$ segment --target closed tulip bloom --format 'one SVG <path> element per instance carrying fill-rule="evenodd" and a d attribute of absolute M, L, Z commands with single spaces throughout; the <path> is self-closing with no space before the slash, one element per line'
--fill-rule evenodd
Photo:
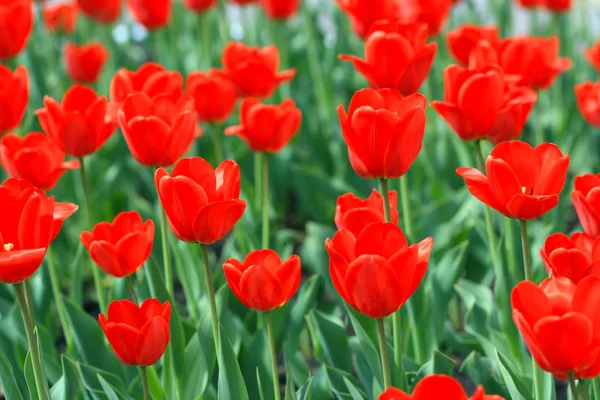
<path fill-rule="evenodd" d="M 383 198 L 377 190 L 373 189 L 372 193 L 368 198 L 364 200 L 351 193 L 347 193 L 338 197 L 336 206 L 335 217 L 335 223 L 338 230 L 349 230 L 355 237 L 369 224 L 375 222 L 385 222 Z M 391 216 L 391 222 L 397 225 L 399 218 L 397 207 L 397 191 L 391 190 L 388 195 L 390 204 Z"/>
<path fill-rule="evenodd" d="M 76 205 L 68 203 L 56 203 L 53 197 L 49 197 L 40 189 L 33 186 L 30 182 L 15 178 L 10 178 L 0 185 L 0 218 L 2 222 L 0 226 L 0 282 L 4 283 L 17 284 L 31 277 L 41 265 L 47 249 L 59 232 L 65 219 L 74 213 L 77 209 Z"/>
<path fill-rule="evenodd" d="M 600 237 L 600 174 L 595 175 L 591 174 L 585 174 L 575 178 L 574 187 L 572 194 L 573 203 L 580 222 L 586 233 L 595 238 Z"/>
<path fill-rule="evenodd" d="M 498 28 L 495 26 L 480 26 L 472 24 L 465 24 L 460 27 L 448 33 L 446 37 L 449 50 L 451 54 L 457 62 L 465 66 L 469 65 L 469 58 L 471 53 L 480 41 L 486 41 L 495 49 L 499 48 L 500 40 Z"/>
<path fill-rule="evenodd" d="M 212 244 L 225 236 L 242 216 L 246 207 L 246 201 L 239 199 L 240 189 L 240 173 L 238 165 L 234 161 L 225 160 L 214 170 L 208 162 L 199 157 L 181 159 L 173 169 L 171 175 L 163 168 L 158 169 L 155 174 L 155 182 L 162 205 L 166 213 L 170 227 L 177 238 L 187 242 L 198 242 L 202 244 Z"/>
<path fill-rule="evenodd" d="M 417 288 L 425 275 L 433 242 L 433 238 L 427 238 L 417 244 L 409 245 L 403 233 L 397 225 L 390 223 L 374 222 L 363 229 L 356 238 L 349 230 L 342 230 L 336 233 L 332 239 L 327 239 L 325 245 L 330 258 L 330 272 L 333 283 L 340 296 L 357 311 L 373 318 L 383 318 L 399 310 Z"/>
<path fill-rule="evenodd" d="M 65 46 L 63 55 L 67 73 L 70 79 L 77 83 L 95 83 L 97 80 L 109 56 L 108 50 L 99 42 L 82 45 L 77 45 L 69 42 Z"/>
<path fill-rule="evenodd" d="M 83 244 L 96 264 L 107 273 L 118 278 L 126 277 L 138 271 L 151 254 L 155 229 L 154 224 L 152 220 L 143 221 L 141 216 L 136 212 L 120 212 L 111 223 L 103 222 L 96 224 L 91 232 L 85 231 L 81 233 L 80 239 Z"/>
<path fill-rule="evenodd" d="M 0 32 L 3 32 L 0 36 L 0 60 L 5 60 L 13 58 L 21 52 L 25 47 L 32 31 L 34 19 L 34 12 L 32 0 L 0 0 Z"/>
<path fill-rule="evenodd" d="M 0 160 L 7 173 L 12 177 L 24 179 L 32 183 L 35 187 L 45 190 L 52 190 L 60 178 L 67 170 L 80 168 L 79 160 L 65 161 L 65 152 L 52 139 L 40 132 L 32 132 L 22 137 L 12 133 L 3 137 L 0 142 Z"/>
<path fill-rule="evenodd" d="M 272 153 L 276 153 L 282 150 L 298 131 L 300 127 L 302 116 L 301 112 L 295 105 L 294 101 L 290 99 L 286 99 L 279 105 L 268 105 L 261 103 L 256 99 L 249 98 L 244 100 L 241 104 L 240 111 L 240 117 L 241 125 L 237 126 L 229 127 L 225 130 L 225 135 L 237 135 L 246 142 L 252 151 L 259 151 Z"/>
<path fill-rule="evenodd" d="M 455 0 L 403 0 L 401 3 L 399 19 L 403 22 L 408 23 L 424 23 L 428 25 L 430 35 L 436 35 L 440 33 L 449 15 Z"/>
<path fill-rule="evenodd" d="M 151 98 L 144 92 L 137 92 L 128 97 L 118 115 L 119 123 L 128 146 L 134 158 L 143 165 L 150 166 L 169 166 L 173 164 L 188 150 L 194 139 L 196 124 L 194 113 L 194 100 L 188 96 L 183 96 L 176 102 L 172 101 L 168 95 L 161 95 Z"/>
<path fill-rule="evenodd" d="M 504 400 L 503 397 L 496 395 L 485 395 L 484 387 L 478 386 L 473 396 L 469 398 L 459 382 L 451 377 L 443 375 L 430 375 L 420 380 L 414 388 L 412 396 L 396 388 L 391 387 L 381 394 L 378 400 L 436 400 L 440 399 L 449 400 Z"/>
<path fill-rule="evenodd" d="M 98 22 L 106 24 L 113 23 L 118 19 L 121 12 L 121 4 L 122 0 L 76 0 L 82 12 L 91 18 Z"/>
<path fill-rule="evenodd" d="M 18 66 L 13 72 L 6 66 L 0 64 L 0 136 L 9 131 L 19 126 L 25 114 L 29 99 L 29 75 L 27 69 L 22 66 Z"/>
<path fill-rule="evenodd" d="M 600 276 L 590 276 L 583 279 L 576 285 L 566 277 L 547 278 L 539 286 L 530 281 L 521 282 L 512 290 L 511 299 L 514 321 L 536 363 L 544 370 L 551 373 L 559 379 L 566 379 L 569 373 L 573 373 L 576 379 L 595 378 L 600 372 L 600 314 L 596 300 L 600 291 Z"/>
<path fill-rule="evenodd" d="M 342 104 L 337 108 L 344 139 L 347 146 L 351 164 L 356 173 L 363 178 L 397 178 L 403 175 L 410 167 L 420 152 L 425 131 L 426 118 L 425 113 L 426 100 L 421 94 L 414 94 L 404 98 L 396 89 L 365 89 L 357 91 L 352 98 L 347 114 Z"/>
<path fill-rule="evenodd" d="M 284 263 L 276 252 L 269 249 L 252 251 L 242 262 L 235 259 L 228 259 L 224 265 L 224 273 L 229 286 L 237 298 L 247 307 L 258 311 L 267 312 L 285 305 L 297 291 L 301 278 L 301 261 L 297 255 L 292 255 Z"/>
<path fill-rule="evenodd" d="M 272 19 L 283 20 L 287 19 L 298 13 L 299 6 L 300 0 L 260 0 L 267 16 Z"/>
<path fill-rule="evenodd" d="M 182 0 L 184 5 L 189 9 L 192 11 L 200 13 L 206 12 L 217 4 L 217 0 Z"/>
<path fill-rule="evenodd" d="M 170 339 L 170 327 L 171 305 L 167 300 L 163 305 L 157 299 L 148 298 L 139 307 L 134 303 L 128 300 L 112 301 L 108 308 L 108 317 L 101 313 L 98 318 L 100 325 L 117 358 L 124 364 L 142 366 L 150 366 L 154 364 L 161 358 L 167 347 Z"/>
<path fill-rule="evenodd" d="M 187 94 L 194 98 L 196 114 L 200 121 L 214 123 L 222 123 L 228 119 L 235 107 L 237 100 L 237 94 L 235 85 L 227 78 L 215 73 L 213 70 L 208 73 L 200 72 L 193 72 L 188 75 L 186 82 L 186 90 Z"/>
<path fill-rule="evenodd" d="M 369 32 L 373 24 L 378 21 L 389 20 L 397 20 L 400 15 L 400 0 L 336 0 L 337 6 L 349 17 L 354 31 L 358 36 L 362 37 L 366 36 Z"/>
<path fill-rule="evenodd" d="M 585 233 L 576 233 L 569 237 L 561 233 L 557 233 L 548 237 L 544 243 L 544 247 L 540 249 L 541 256 L 549 275 L 556 277 L 566 277 L 576 284 L 582 279 L 590 275 L 600 276 L 600 238 L 595 239 L 591 236 Z"/>
<path fill-rule="evenodd" d="M 599 72 L 600 72 L 600 40 L 598 40 L 589 48 L 584 50 L 584 54 L 589 63 Z"/>
<path fill-rule="evenodd" d="M 91 88 L 75 85 L 68 89 L 64 96 L 61 105 L 54 99 L 47 96 L 44 99 L 45 108 L 36 111 L 43 131 L 60 145 L 66 154 L 80 158 L 96 152 L 116 130 L 117 125 L 108 118 L 107 111 L 107 100 L 104 96 L 100 97 Z"/>
<path fill-rule="evenodd" d="M 340 59 L 352 62 L 356 70 L 367 79 L 371 88 L 377 89 L 384 88 L 391 88 L 398 89 L 405 96 L 417 92 L 429 73 L 437 50 L 437 43 L 426 43 L 428 32 L 427 25 L 419 23 L 415 24 L 405 24 L 387 21 L 375 23 L 365 42 L 365 60 L 352 55 L 340 55 Z"/>
<path fill-rule="evenodd" d="M 600 81 L 596 82 L 585 82 L 575 86 L 575 90 L 577 105 L 580 112 L 587 122 L 592 125 L 600 128 Z"/>
<path fill-rule="evenodd" d="M 70 34 L 74 32 L 76 25 L 79 8 L 76 2 L 70 2 L 68 3 L 44 4 L 42 10 L 43 18 L 47 29 L 52 32 L 57 31 L 66 34 Z"/>
<path fill-rule="evenodd" d="M 538 218 L 556 206 L 559 200 L 559 195 L 565 185 L 566 175 L 570 160 L 568 154 L 563 154 L 555 144 L 543 143 L 534 148 L 522 141 L 502 142 L 496 146 L 486 160 L 486 176 L 476 169 L 463 167 L 457 169 L 457 173 L 464 179 L 471 194 L 479 200 L 506 216 L 522 220 L 529 220 Z"/>
<path fill-rule="evenodd" d="M 172 9 L 172 0 L 126 0 L 126 3 L 131 13 L 136 21 L 147 29 L 152 30 L 162 28 L 166 26 L 170 22 Z"/>
<path fill-rule="evenodd" d="M 278 72 L 280 61 L 279 50 L 274 46 L 268 46 L 261 49 L 257 47 L 250 47 L 243 43 L 237 42 L 231 42 L 225 48 L 222 57 L 222 61 L 224 70 L 221 74 L 229 78 L 235 85 L 240 95 L 246 97 L 257 97 L 261 98 L 268 97 L 275 91 L 280 84 L 293 79 L 296 73 L 296 69 L 291 69 L 280 72 Z"/>
<path fill-rule="evenodd" d="M 483 139 L 487 139 L 494 143 L 515 139 L 520 136 L 532 109 L 537 100 L 537 94 L 531 89 L 514 85 L 507 81 L 506 77 L 498 66 L 489 66 L 473 69 L 466 69 L 457 65 L 451 65 L 445 69 L 444 78 L 444 101 L 432 101 L 431 105 L 453 129 L 461 139 L 466 141 Z M 481 93 L 486 93 L 486 101 L 481 101 Z"/>

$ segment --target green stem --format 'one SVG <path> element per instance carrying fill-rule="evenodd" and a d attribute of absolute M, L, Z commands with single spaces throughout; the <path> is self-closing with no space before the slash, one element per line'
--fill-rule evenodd
<path fill-rule="evenodd" d="M 281 398 L 280 390 L 279 385 L 279 376 L 277 363 L 275 341 L 270 313 L 266 312 L 265 315 L 267 324 L 270 347 L 271 358 L 272 368 L 272 373 L 274 388 L 275 400 L 280 400 Z"/>
<path fill-rule="evenodd" d="M 262 192 L 262 162 L 263 152 L 256 152 L 254 155 L 254 173 L 255 183 L 254 187 L 255 193 L 255 202 L 256 208 L 258 211 L 261 207 L 261 202 L 263 193 Z"/>
<path fill-rule="evenodd" d="M 581 388 L 583 396 L 583 400 L 589 400 L 589 397 L 587 385 L 587 380 L 583 379 L 579 379 L 579 384 Z"/>
<path fill-rule="evenodd" d="M 143 366 L 140 368 L 141 372 L 142 384 L 143 386 L 144 400 L 150 400 L 152 399 L 150 393 L 148 384 L 147 371 L 147 367 Z"/>
<path fill-rule="evenodd" d="M 63 298 L 61 291 L 57 273 L 56 268 L 53 261 L 52 253 L 50 249 L 48 249 L 46 256 L 51 283 L 51 287 L 55 301 L 58 316 L 60 321 L 67 345 L 67 349 L 71 347 L 72 341 L 71 333 L 69 328 L 70 326 L 67 321 L 66 313 Z"/>
<path fill-rule="evenodd" d="M 269 246 L 269 210 L 270 206 L 269 195 L 269 178 L 268 159 L 267 154 L 263 154 L 262 161 L 262 175 L 263 179 L 262 186 L 263 191 L 262 204 L 262 249 L 267 249 Z"/>
<path fill-rule="evenodd" d="M 128 284 L 129 289 L 133 302 L 137 305 L 139 305 L 139 300 L 135 290 L 135 284 L 133 275 L 129 275 L 126 279 Z"/>
<path fill-rule="evenodd" d="M 209 263 L 208 250 L 208 245 L 201 245 L 201 249 L 202 257 L 204 268 L 206 285 L 207 293 L 209 298 L 211 319 L 214 339 L 215 349 L 217 353 L 219 352 L 218 319 L 214 289 L 210 267 Z"/>
<path fill-rule="evenodd" d="M 168 238 L 167 219 L 165 211 L 161 207 L 159 211 L 160 215 L 161 235 L 163 258 L 164 269 L 165 277 L 165 284 L 168 292 L 172 297 L 173 289 L 173 274 L 172 270 Z"/>
<path fill-rule="evenodd" d="M 383 200 L 384 208 L 384 217 L 386 222 L 390 222 L 391 220 L 390 204 L 389 203 L 389 189 L 388 180 L 386 179 L 382 179 L 380 180 L 381 190 L 381 195 Z"/>
<path fill-rule="evenodd" d="M 505 220 L 505 234 L 506 246 L 508 262 L 508 267 L 513 278 L 516 283 L 521 280 L 517 265 L 516 256 L 515 251 L 514 240 L 513 219 L 506 217 Z"/>
<path fill-rule="evenodd" d="M 211 21 L 209 12 L 204 12 L 200 14 L 198 23 L 200 31 L 200 37 L 205 67 L 210 68 L 212 63 L 212 59 L 210 38 L 211 28 L 210 21 Z"/>
<path fill-rule="evenodd" d="M 377 319 L 377 326 L 379 343 L 382 369 L 384 381 L 384 389 L 391 387 L 391 375 L 388 356 L 386 340 L 385 336 L 384 319 Z"/>
<path fill-rule="evenodd" d="M 572 394 L 572 399 L 575 400 L 579 400 L 578 392 L 577 389 L 574 376 L 574 374 L 571 370 L 571 372 L 569 372 L 568 377 L 569 386 Z"/>
<path fill-rule="evenodd" d="M 222 28 L 223 39 L 223 43 L 226 44 L 230 42 L 230 35 L 229 28 L 230 24 L 228 23 L 227 12 L 227 0 L 220 0 L 219 3 L 219 8 L 218 13 L 221 18 L 220 24 Z"/>
<path fill-rule="evenodd" d="M 520 227 L 521 233 L 522 247 L 524 266 L 525 279 L 532 281 L 531 260 L 530 254 L 529 243 L 527 228 L 527 222 L 524 220 L 520 220 Z"/>
<path fill-rule="evenodd" d="M 22 283 L 24 283 L 25 294 L 28 307 L 28 312 L 30 320 L 31 325 L 35 327 L 35 311 L 31 288 L 30 284 L 30 280 L 26 280 Z M 42 381 L 47 383 L 47 378 L 45 373 L 45 369 L 42 369 Z M 39 362 L 41 365 L 44 361 L 40 358 Z"/>
<path fill-rule="evenodd" d="M 24 284 L 20 283 L 15 285 L 14 285 L 16 292 L 18 301 L 21 311 L 25 328 L 30 351 L 30 354 L 34 372 L 34 377 L 39 400 L 48 400 L 46 383 L 43 378 L 44 376 L 43 367 L 40 361 L 40 356 L 37 343 L 34 332 L 35 327 L 30 317 L 30 312 L 28 308 Z"/>
<path fill-rule="evenodd" d="M 597 378 L 592 379 L 592 386 L 594 394 L 594 398 L 596 399 L 600 399 L 600 377 L 595 377 Z"/>
<path fill-rule="evenodd" d="M 545 134 L 543 125 L 542 120 L 542 108 L 538 103 L 538 108 L 537 106 L 534 113 L 535 115 L 535 141 L 534 145 L 538 145 L 544 142 L 545 140 Z M 540 93 L 541 92 L 538 92 L 538 97 Z"/>
<path fill-rule="evenodd" d="M 488 244 L 493 266 L 495 273 L 498 273 L 498 263 L 496 251 L 496 237 L 494 231 L 492 216 L 491 211 L 488 206 L 484 206 L 484 214 L 486 223 L 486 227 L 488 239 Z M 475 144 L 478 167 L 480 171 L 485 171 L 485 167 L 482 149 L 481 146 L 481 140 L 476 140 Z"/>
<path fill-rule="evenodd" d="M 210 126 L 211 136 L 215 153 L 216 161 L 216 165 L 220 164 L 224 159 L 223 151 L 222 149 L 219 130 L 217 124 L 212 124 L 211 122 Z"/>
<path fill-rule="evenodd" d="M 410 206 L 408 184 L 408 178 L 406 174 L 400 178 L 401 192 L 402 215 L 402 220 L 404 224 L 404 229 L 406 234 L 410 240 L 414 240 L 412 228 L 411 210 Z"/>

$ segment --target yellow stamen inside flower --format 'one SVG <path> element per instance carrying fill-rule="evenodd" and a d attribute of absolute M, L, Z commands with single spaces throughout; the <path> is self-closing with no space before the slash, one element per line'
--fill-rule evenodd
<path fill-rule="evenodd" d="M 10 251 L 14 248 L 14 244 L 10 243 L 6 243 L 8 244 L 4 244 L 4 250 L 8 252 L 9 251 Z"/>
<path fill-rule="evenodd" d="M 526 192 L 526 188 L 524 185 L 522 188 L 522 193 L 525 194 Z"/>

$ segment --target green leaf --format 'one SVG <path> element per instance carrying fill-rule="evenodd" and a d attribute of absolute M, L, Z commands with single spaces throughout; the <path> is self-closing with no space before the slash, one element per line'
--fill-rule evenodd
<path fill-rule="evenodd" d="M 79 388 L 81 386 L 80 382 L 79 373 L 74 362 L 70 360 L 65 354 L 61 355 L 62 375 L 52 388 L 50 392 L 52 400 L 68 400 L 75 399 Z"/>
<path fill-rule="evenodd" d="M 14 373 L 12 368 L 2 349 L 0 349 L 0 385 L 6 398 L 12 400 L 23 400 L 22 395 L 16 382 L 14 377 Z"/>
<path fill-rule="evenodd" d="M 262 383 L 261 381 L 260 372 L 259 368 L 256 368 L 256 375 L 258 388 L 259 396 L 260 400 L 265 400 L 265 397 Z"/>
<path fill-rule="evenodd" d="M 302 385 L 296 393 L 296 396 L 297 400 L 311 400 L 312 395 L 313 377 L 309 377 L 307 381 Z"/>
<path fill-rule="evenodd" d="M 364 398 L 358 388 L 351 382 L 346 378 L 344 376 L 344 381 L 347 387 L 352 398 L 352 400 L 364 400 Z"/>
<path fill-rule="evenodd" d="M 521 375 L 510 361 L 501 353 L 496 350 L 496 357 L 500 371 L 511 397 L 516 400 L 533 400 L 533 397 L 528 385 L 522 380 Z"/>
<path fill-rule="evenodd" d="M 115 391 L 109 383 L 99 374 L 97 374 L 98 381 L 99 381 L 101 385 L 105 395 L 107 396 L 108 400 L 119 400 L 119 398 L 116 393 Z"/>
<path fill-rule="evenodd" d="M 195 334 L 188 344 L 185 350 L 185 358 L 184 367 L 182 375 L 183 389 L 183 400 L 195 400 L 202 396 L 208 385 L 209 372 L 206 363 L 205 355 L 201 348 L 199 336 Z"/>
<path fill-rule="evenodd" d="M 290 321 L 288 331 L 290 334 L 288 339 L 288 345 L 290 348 L 297 349 L 300 335 L 305 323 L 305 316 L 309 313 L 310 309 L 314 307 L 318 296 L 323 286 L 322 284 L 323 280 L 320 275 L 314 275 L 302 284 L 297 300 L 292 306 L 290 314 Z"/>
<path fill-rule="evenodd" d="M 327 378 L 329 382 L 329 385 L 334 395 L 340 400 L 352 400 L 352 396 L 347 386 L 346 382 L 349 381 L 355 386 L 359 385 L 357 381 L 350 373 L 330 366 L 326 365 L 324 367 Z M 365 394 L 360 391 L 360 395 L 364 398 Z"/>
<path fill-rule="evenodd" d="M 244 379 L 239 366 L 234 349 L 222 326 L 219 327 L 219 364 L 218 389 L 218 400 L 247 400 L 249 399 L 245 384 Z"/>
<path fill-rule="evenodd" d="M 421 379 L 429 375 L 436 374 L 441 374 L 445 375 L 452 376 L 454 368 L 456 362 L 452 359 L 441 352 L 435 350 L 431 360 L 421 367 L 417 374 L 417 378 Z"/>
<path fill-rule="evenodd" d="M 25 360 L 24 367 L 24 371 L 25 377 L 29 391 L 30 396 L 30 400 L 39 400 L 39 398 L 36 385 L 34 372 L 31 357 L 31 353 L 32 352 L 28 351 Z"/>
<path fill-rule="evenodd" d="M 95 399 L 100 399 L 105 400 L 105 397 L 102 395 L 104 390 L 102 385 L 97 376 L 102 376 L 103 379 L 110 384 L 111 388 L 116 392 L 119 397 L 125 398 L 127 393 L 127 388 L 120 377 L 110 372 L 105 371 L 83 363 L 77 362 L 77 366 L 79 374 L 82 380 L 83 386 L 92 396 Z"/>
<path fill-rule="evenodd" d="M 347 308 L 351 323 L 359 343 L 360 350 L 367 361 L 367 364 L 371 372 L 378 382 L 380 387 L 383 388 L 383 377 L 380 360 L 379 352 L 366 330 L 362 325 L 361 321 L 366 324 L 371 325 L 366 328 L 372 330 L 375 324 L 374 320 L 370 319 L 368 321 L 363 319 L 359 320 L 356 316 L 357 312 L 350 307 L 345 307 Z"/>
<path fill-rule="evenodd" d="M 309 316 L 314 325 L 315 329 L 316 337 L 323 351 L 327 364 L 334 366 L 345 371 L 352 371 L 351 357 L 351 353 L 347 334 L 343 326 L 333 318 L 317 310 L 313 310 Z"/>

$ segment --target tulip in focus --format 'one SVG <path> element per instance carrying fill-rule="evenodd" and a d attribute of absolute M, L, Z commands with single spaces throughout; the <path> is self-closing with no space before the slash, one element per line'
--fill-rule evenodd
<path fill-rule="evenodd" d="M 358 36 L 365 37 L 370 31 L 373 24 L 378 21 L 389 20 L 397 20 L 400 15 L 401 2 L 398 0 L 336 0 L 337 6 L 349 17 L 353 29 Z"/>
<path fill-rule="evenodd" d="M 466 393 L 459 382 L 451 377 L 443 375 L 430 375 L 420 380 L 415 387 L 413 391 L 412 396 L 396 388 L 390 388 L 380 395 L 378 400 L 471 400 L 505 400 L 501 396 L 495 395 L 485 395 L 484 389 L 481 385 L 477 387 L 476 391 L 472 397 L 468 398 Z"/>
<path fill-rule="evenodd" d="M 600 128 L 600 81 L 594 82 L 585 82 L 575 86 L 575 90 L 577 105 L 580 112 L 586 121 L 590 124 L 599 128 Z"/>
<path fill-rule="evenodd" d="M 19 126 L 25 114 L 29 100 L 29 94 L 30 90 L 29 81 L 29 75 L 27 69 L 22 66 L 17 67 L 13 72 L 6 66 L 0 64 L 0 136 L 9 131 Z"/>
<path fill-rule="evenodd" d="M 32 0 L 0 0 L 0 34 L 0 61 L 11 59 L 20 53 L 25 47 L 33 29 L 34 17 L 34 9 Z"/>
<path fill-rule="evenodd" d="M 496 26 L 481 26 L 470 24 L 465 24 L 460 27 L 448 33 L 446 37 L 449 50 L 451 54 L 457 62 L 464 66 L 468 66 L 471 53 L 475 48 L 479 42 L 484 41 L 488 42 L 493 49 L 499 49 L 500 42 L 499 31 Z"/>
<path fill-rule="evenodd" d="M 585 174 L 575 178 L 574 189 L 572 193 L 573 203 L 580 222 L 586 232 L 594 238 L 600 237 L 600 174 L 595 175 L 591 174 Z"/>
<path fill-rule="evenodd" d="M 46 27 L 51 32 L 57 31 L 68 35 L 74 32 L 75 30 L 79 8 L 76 2 L 71 2 L 67 3 L 45 4 L 42 9 L 42 13 Z"/>
<path fill-rule="evenodd" d="M 172 5 L 172 0 L 126 0 L 126 5 L 136 21 L 147 29 L 152 30 L 163 28 L 170 22 L 173 4 Z"/>
<path fill-rule="evenodd" d="M 283 20 L 287 19 L 291 17 L 297 13 L 299 8 L 300 0 L 261 0 L 261 3 L 264 9 L 267 16 L 272 19 Z"/>
<path fill-rule="evenodd" d="M 217 0 L 182 0 L 183 4 L 190 10 L 199 13 L 205 12 L 209 10 L 217 4 Z"/>
<path fill-rule="evenodd" d="M 69 42 L 65 46 L 63 55 L 67 73 L 70 79 L 76 83 L 86 84 L 95 83 L 98 79 L 109 56 L 108 51 L 102 43 L 96 42 L 83 45 L 77 45 Z"/>
<path fill-rule="evenodd" d="M 600 40 L 597 40 L 591 47 L 585 50 L 584 49 L 584 54 L 589 63 L 600 73 Z"/>
<path fill-rule="evenodd" d="M 585 233 L 576 233 L 569 237 L 561 233 L 557 233 L 548 237 L 544 243 L 544 247 L 539 250 L 549 275 L 555 277 L 566 277 L 576 284 L 585 277 L 591 275 L 600 276 L 600 237 L 595 239 L 591 236 Z"/>
<path fill-rule="evenodd" d="M 121 12 L 121 6 L 122 0 L 76 0 L 82 12 L 89 17 L 100 23 L 107 24 L 113 23 L 118 19 Z"/>
<path fill-rule="evenodd" d="M 348 230 L 356 237 L 369 224 L 375 222 L 385 222 L 383 197 L 377 190 L 373 189 L 371 195 L 365 200 L 359 198 L 350 192 L 338 197 L 335 214 L 335 223 L 338 230 Z M 390 204 L 391 218 L 391 222 L 397 225 L 399 218 L 397 207 L 397 191 L 391 190 L 388 195 Z"/>
<path fill-rule="evenodd" d="M 186 82 L 186 93 L 194 99 L 196 114 L 199 121 L 213 123 L 222 123 L 226 121 L 234 110 L 237 100 L 237 94 L 235 85 L 227 78 L 213 71 L 208 73 L 200 72 L 193 72 L 188 75 Z"/>

